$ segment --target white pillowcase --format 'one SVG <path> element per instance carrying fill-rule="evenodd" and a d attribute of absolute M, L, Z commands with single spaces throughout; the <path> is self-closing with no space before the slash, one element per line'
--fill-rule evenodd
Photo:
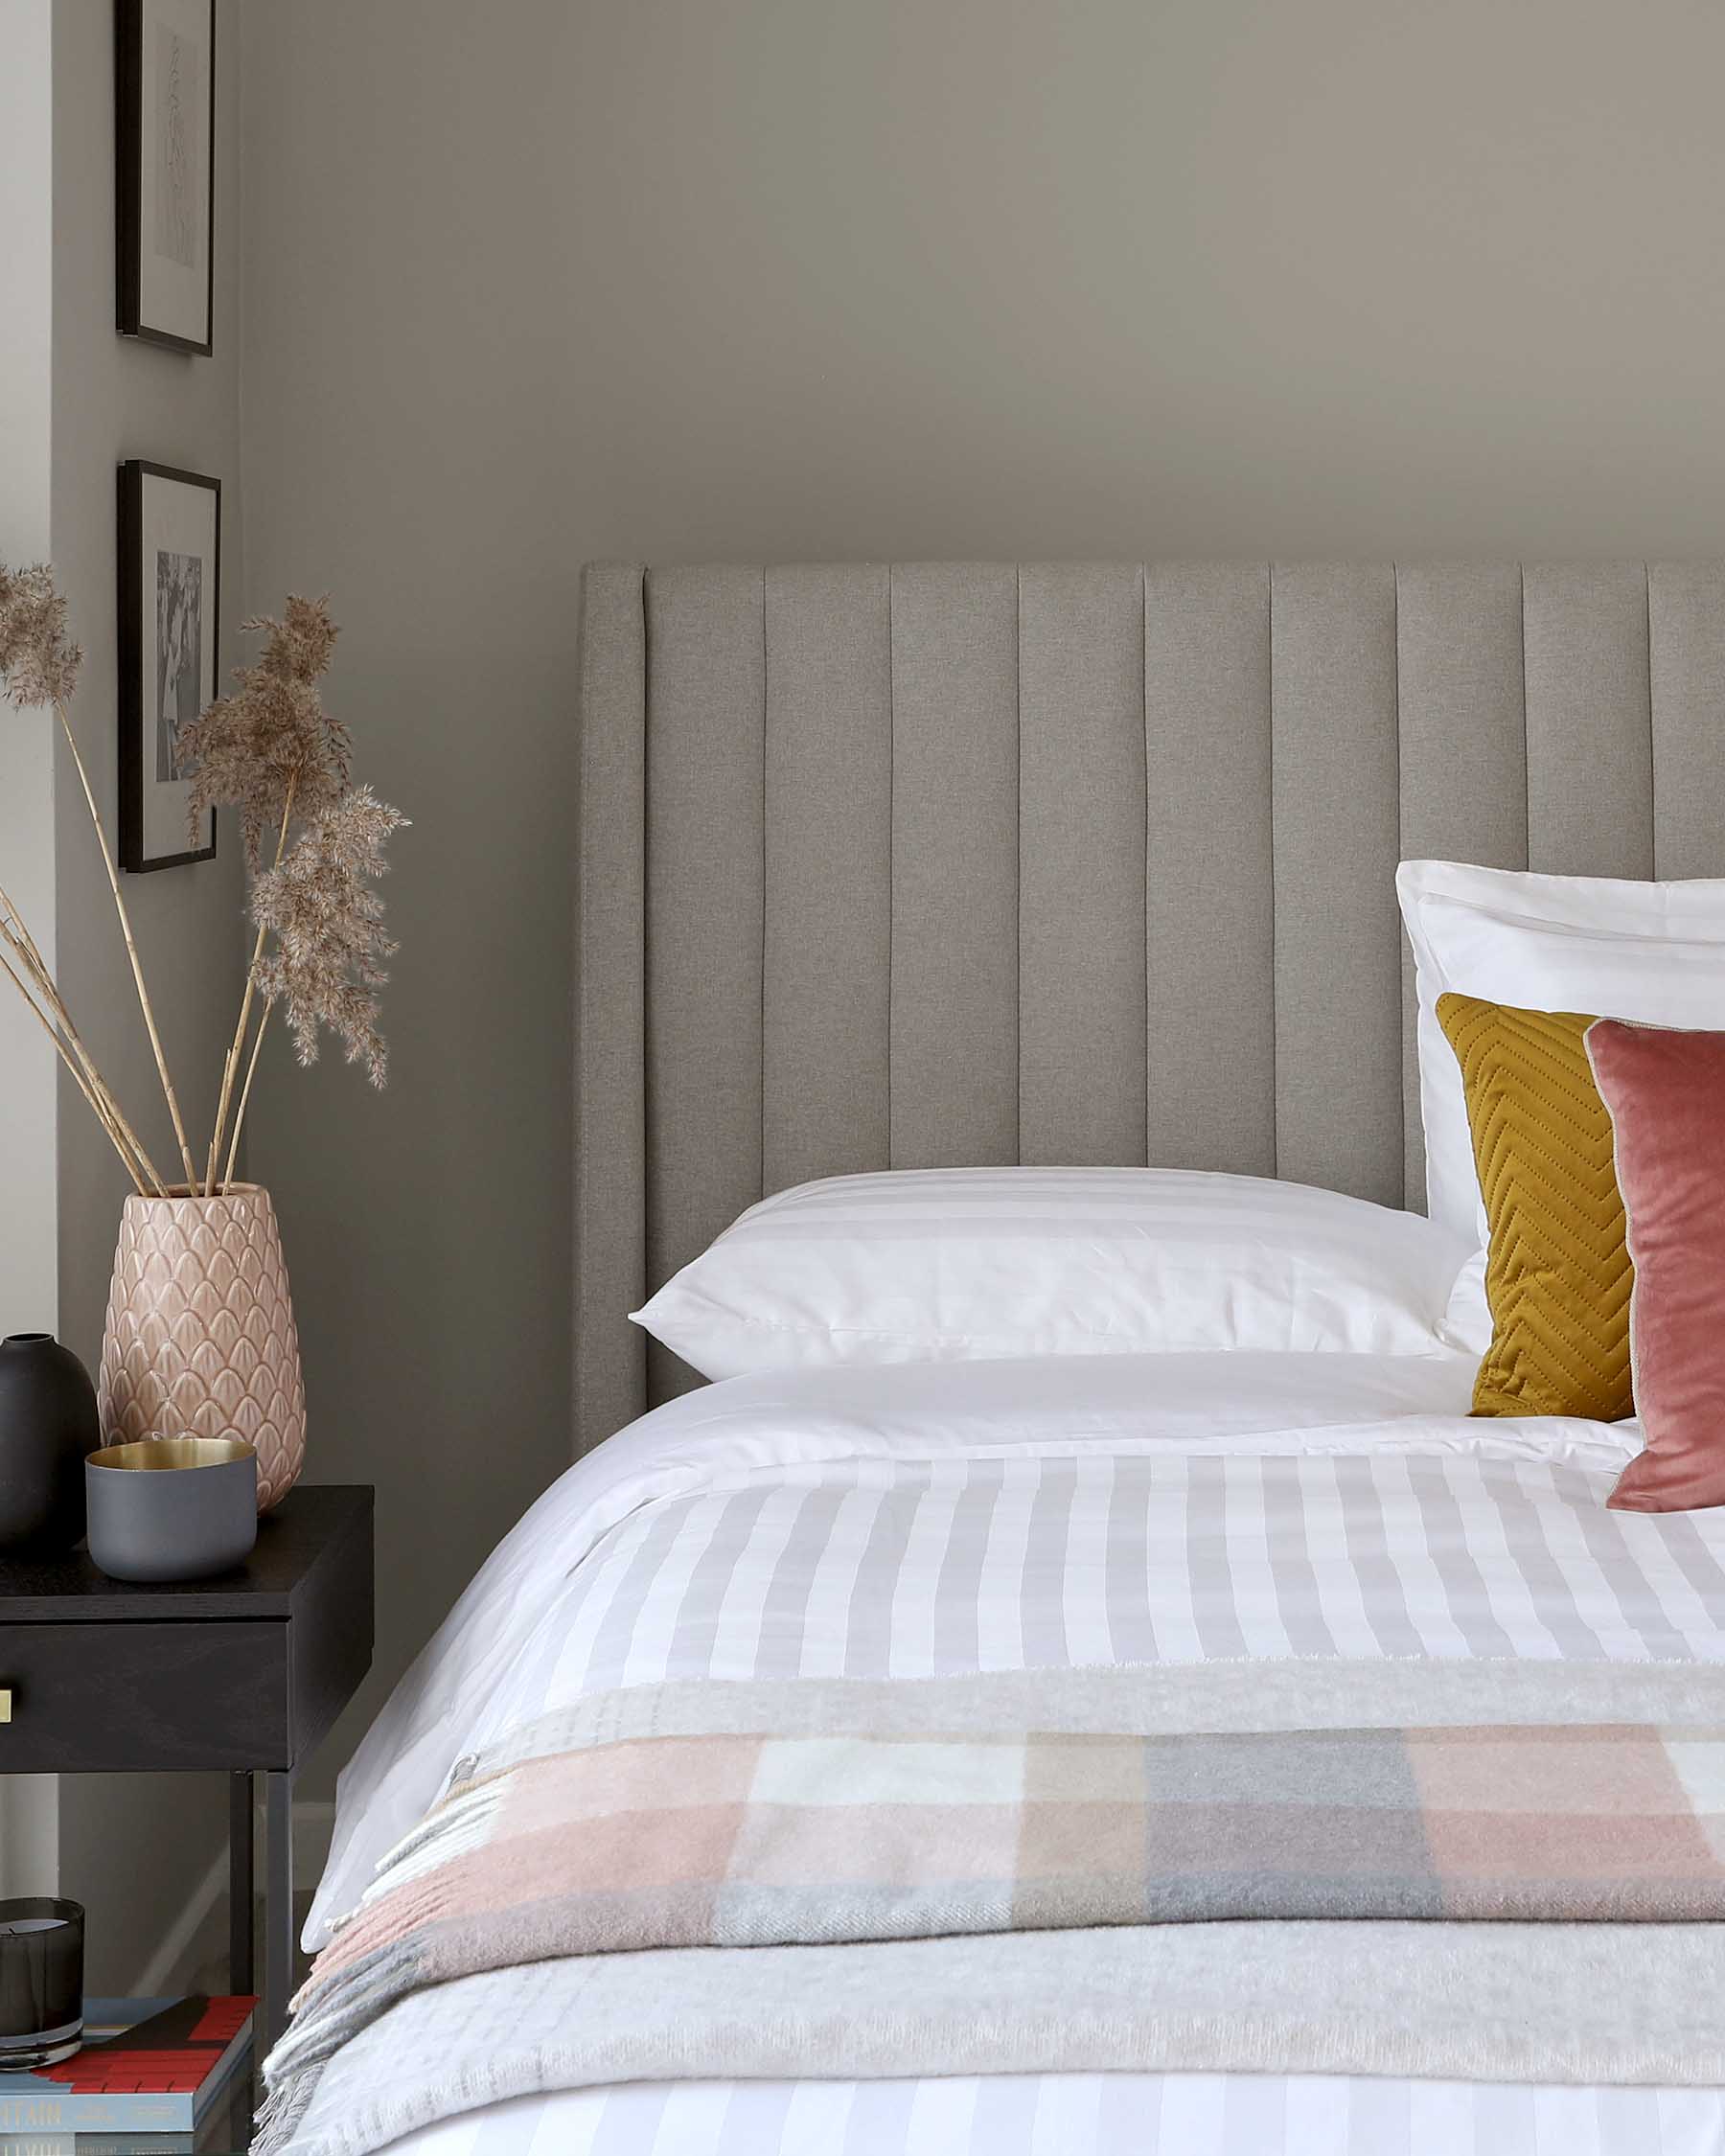
<path fill-rule="evenodd" d="M 1445 1307 L 1470 1247 L 1418 1217 L 1323 1189 L 1261 1179 L 1184 1171 L 1102 1168 L 981 1168 L 910 1171 L 833 1178 L 786 1190 L 750 1208 L 632 1317 L 708 1378 L 816 1365 L 1244 1349 L 1427 1355 L 1449 1352 Z"/>
<path fill-rule="evenodd" d="M 1434 1222 L 1483 1246 L 1487 1227 L 1471 1148 L 1460 1066 L 1434 1014 L 1438 998 L 1450 991 L 1527 1009 L 1574 1012 L 1679 1026 L 1725 1029 L 1725 880 L 1654 883 L 1515 872 L 1441 860 L 1409 860 L 1397 869 L 1397 890 L 1417 970 L 1417 1063 L 1426 1150 L 1428 1211 Z"/>

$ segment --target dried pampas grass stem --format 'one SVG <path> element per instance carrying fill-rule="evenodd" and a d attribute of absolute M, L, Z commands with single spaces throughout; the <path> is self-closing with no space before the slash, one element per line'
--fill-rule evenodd
<path fill-rule="evenodd" d="M 0 885 L 0 939 L 15 955 L 30 984 L 8 963 L 6 970 L 51 1034 L 58 1050 L 135 1181 L 141 1177 L 161 1196 L 165 1187 L 148 1154 L 88 1052 L 69 1010 L 25 922 L 7 891 Z"/>
<path fill-rule="evenodd" d="M 234 1118 L 231 1143 L 223 1178 L 223 1187 L 231 1187 L 235 1177 L 241 1136 L 253 1082 L 264 1035 L 274 1004 L 273 999 L 266 1002 L 258 1026 Z"/>
<path fill-rule="evenodd" d="M 115 864 L 84 763 L 72 731 L 64 700 L 56 700 L 54 707 L 72 755 L 83 791 L 112 893 L 145 1023 L 182 1158 L 189 1192 L 196 1190 L 196 1178 L 177 1098 L 167 1063 Z"/>
<path fill-rule="evenodd" d="M 125 1136 L 123 1119 L 118 1117 L 104 1088 L 92 1084 L 71 1053 L 66 1040 L 26 985 L 25 980 L 5 954 L 0 952 L 0 968 L 12 980 L 37 1021 L 41 1025 L 120 1158 L 133 1182 L 138 1196 L 149 1194 L 136 1155 Z M 5 941 L 16 948 L 10 936 Z"/>
<path fill-rule="evenodd" d="M 206 1195 L 216 1195 L 216 1169 L 257 984 L 258 970 L 264 955 L 267 929 L 260 924 L 246 974 L 237 1026 L 226 1055 L 206 1171 Z M 296 790 L 296 779 L 288 777 L 276 842 L 273 865 L 279 867 L 286 846 Z M 232 1182 L 241 1121 L 244 1112 L 242 1095 L 223 1182 Z M 255 1044 L 244 1090 L 249 1093 L 251 1068 L 255 1068 L 257 1049 Z M 263 1027 L 261 1023 L 257 1044 L 261 1044 Z"/>

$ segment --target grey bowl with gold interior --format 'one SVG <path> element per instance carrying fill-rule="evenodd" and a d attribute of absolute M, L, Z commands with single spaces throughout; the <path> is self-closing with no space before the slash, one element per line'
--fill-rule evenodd
<path fill-rule="evenodd" d="M 85 1463 L 89 1554 L 100 1570 L 113 1578 L 141 1583 L 195 1580 L 218 1574 L 242 1564 L 256 1541 L 258 1459 L 242 1439 L 216 1437 L 164 1437 L 112 1445 L 91 1453 Z"/>

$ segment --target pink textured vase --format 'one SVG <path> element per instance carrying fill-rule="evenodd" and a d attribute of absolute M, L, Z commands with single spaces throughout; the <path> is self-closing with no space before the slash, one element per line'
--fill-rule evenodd
<path fill-rule="evenodd" d="M 123 1207 L 97 1391 L 103 1444 L 184 1435 L 242 1437 L 258 1454 L 258 1509 L 269 1511 L 300 1476 L 305 1454 L 305 1406 L 298 1342 L 279 1233 L 268 1194 L 255 1185 L 234 1184 L 218 1197 L 127 1197 Z"/>

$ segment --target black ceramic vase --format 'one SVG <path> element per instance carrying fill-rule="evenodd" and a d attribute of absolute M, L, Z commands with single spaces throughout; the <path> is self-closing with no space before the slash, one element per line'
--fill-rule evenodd
<path fill-rule="evenodd" d="M 84 1532 L 84 1460 L 100 1440 L 94 1387 L 79 1359 L 48 1334 L 18 1334 L 0 1341 L 0 1553 L 46 1554 L 69 1550 Z"/>

